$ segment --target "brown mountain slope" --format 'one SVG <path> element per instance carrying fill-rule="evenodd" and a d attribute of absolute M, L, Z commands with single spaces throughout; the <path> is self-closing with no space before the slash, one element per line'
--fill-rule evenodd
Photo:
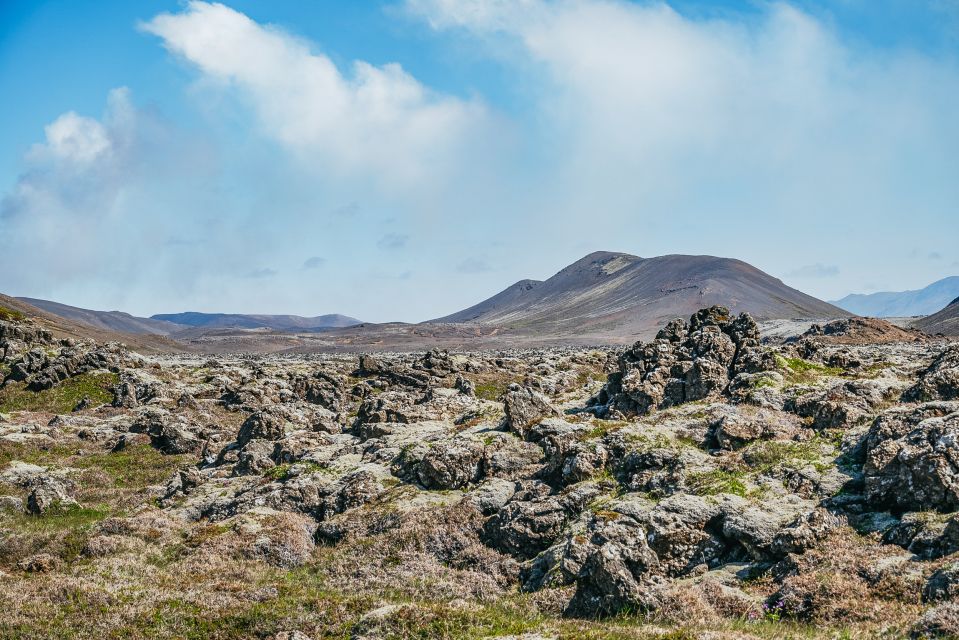
<path fill-rule="evenodd" d="M 689 316 L 698 309 L 715 304 L 727 306 L 734 312 L 747 311 L 760 320 L 784 318 L 824 319 L 848 317 L 849 313 L 785 285 L 779 280 L 739 260 L 706 256 L 670 255 L 646 259 L 622 253 L 598 252 L 584 257 L 545 281 L 525 280 L 470 308 L 433 321 L 443 323 L 472 323 L 507 327 L 524 332 L 565 334 L 626 335 L 643 334 L 672 318 Z"/>
<path fill-rule="evenodd" d="M 121 311 L 96 311 L 75 307 L 52 301 L 24 297 L 20 297 L 19 300 L 56 316 L 94 327 L 102 330 L 130 334 L 144 334 L 169 335 L 185 328 L 185 326 L 161 320 L 137 317 Z"/>
<path fill-rule="evenodd" d="M 959 336 L 959 297 L 943 309 L 936 313 L 916 321 L 913 326 L 930 334 L 936 334 L 940 333 L 951 336 Z"/>
<path fill-rule="evenodd" d="M 59 316 L 42 310 L 19 299 L 0 294 L 0 310 L 9 310 L 46 328 L 59 338 L 91 339 L 100 342 L 120 342 L 137 351 L 145 353 L 170 352 L 182 352 L 188 350 L 181 344 L 162 336 L 150 335 L 136 335 L 108 330 Z"/>

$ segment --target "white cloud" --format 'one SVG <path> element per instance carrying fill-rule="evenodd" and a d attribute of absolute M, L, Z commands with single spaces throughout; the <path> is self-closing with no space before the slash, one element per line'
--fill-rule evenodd
<path fill-rule="evenodd" d="M 453 156 L 473 127 L 486 116 L 481 105 L 432 92 L 395 63 L 379 67 L 357 60 L 348 74 L 342 73 L 328 57 L 312 50 L 307 43 L 275 27 L 258 24 L 245 15 L 221 4 L 191 1 L 180 14 L 160 14 L 142 25 L 143 30 L 161 37 L 166 48 L 193 64 L 206 76 L 235 87 L 252 105 L 265 132 L 286 146 L 324 164 L 325 170 L 379 174 L 381 181 L 392 185 L 425 179 L 441 169 Z"/>
<path fill-rule="evenodd" d="M 648 255 L 677 252 L 733 255 L 771 271 L 783 272 L 814 257 L 824 260 L 841 251 L 847 260 L 842 276 L 813 291 L 826 296 L 844 280 L 866 278 L 875 258 L 871 248 L 888 243 L 889 228 L 875 220 L 901 221 L 904 210 L 928 223 L 903 225 L 903 238 L 927 244 L 950 221 L 959 193 L 959 182 L 946 176 L 945 167 L 955 166 L 959 137 L 959 121 L 952 115 L 959 100 L 959 68 L 952 57 L 929 58 L 915 51 L 876 48 L 844 36 L 819 19 L 783 2 L 765 3 L 750 17 L 727 13 L 721 18 L 689 17 L 660 2 L 628 2 L 624 0 L 532 0 L 492 3 L 481 0 L 406 0 L 407 9 L 433 27 L 470 39 L 514 72 L 533 101 L 525 136 L 539 164 L 527 190 L 536 200 L 527 210 L 550 212 L 538 220 L 542 243 L 571 248 L 586 224 L 591 230 L 634 230 L 636 250 Z M 901 268 L 890 265 L 889 277 L 905 277 Z M 811 247 L 824 248 L 813 257 Z"/>
<path fill-rule="evenodd" d="M 78 115 L 71 111 L 60 116 L 52 123 L 44 127 L 47 140 L 46 149 L 55 156 L 62 159 L 85 163 L 92 161 L 110 148 L 110 143 L 104 127 L 96 120 Z"/>

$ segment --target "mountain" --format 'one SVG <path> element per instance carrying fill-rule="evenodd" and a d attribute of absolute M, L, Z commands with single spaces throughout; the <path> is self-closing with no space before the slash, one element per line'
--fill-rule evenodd
<path fill-rule="evenodd" d="M 134 350 L 146 353 L 168 352 L 181 352 L 189 349 L 180 343 L 160 335 L 127 333 L 108 329 L 58 315 L 40 308 L 27 302 L 22 298 L 15 298 L 0 294 L 0 320 L 12 311 L 15 318 L 24 318 L 49 330 L 59 338 L 86 339 L 102 342 L 121 342 Z"/>
<path fill-rule="evenodd" d="M 899 292 L 881 292 L 870 294 L 851 294 L 839 300 L 833 301 L 832 304 L 858 315 L 876 317 L 904 317 L 934 314 L 959 295 L 959 276 L 951 276 L 933 283 L 922 289 Z"/>
<path fill-rule="evenodd" d="M 955 336 L 959 336 L 959 298 L 955 298 L 951 303 L 941 310 L 934 314 L 925 317 L 913 323 L 913 326 L 930 334 L 934 334 L 941 333 L 945 335 Z"/>
<path fill-rule="evenodd" d="M 789 287 L 780 281 L 742 261 L 709 256 L 670 255 L 646 259 L 623 253 L 595 252 L 572 264 L 545 281 L 523 280 L 488 299 L 467 309 L 433 321 L 437 323 L 470 323 L 501 326 L 530 332 L 584 335 L 644 335 L 670 319 L 688 316 L 701 308 L 716 304 L 727 306 L 734 312 L 748 311 L 758 319 L 820 319 L 848 317 L 848 312 Z"/>
<path fill-rule="evenodd" d="M 229 328 L 238 329 L 258 329 L 265 328 L 277 331 L 309 331 L 321 329 L 348 327 L 361 324 L 361 320 L 338 314 L 331 314 L 312 317 L 304 317 L 292 315 L 267 315 L 185 312 L 173 314 L 159 314 L 152 316 L 151 320 L 172 323 L 192 328 L 215 329 Z"/>
<path fill-rule="evenodd" d="M 116 311 L 97 311 L 79 308 L 51 301 L 31 298 L 22 297 L 18 299 L 42 310 L 60 317 L 101 329 L 130 334 L 146 334 L 169 335 L 185 328 L 184 326 L 161 320 L 136 317 L 124 312 Z"/>

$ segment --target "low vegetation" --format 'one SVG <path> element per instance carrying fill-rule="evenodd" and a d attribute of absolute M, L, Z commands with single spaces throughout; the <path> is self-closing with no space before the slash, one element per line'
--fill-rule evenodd
<path fill-rule="evenodd" d="M 85 397 L 94 405 L 110 403 L 113 399 L 113 389 L 120 379 L 116 374 L 108 372 L 96 373 L 82 374 L 68 379 L 55 387 L 37 392 L 29 390 L 24 382 L 8 382 L 0 391 L 0 412 L 26 411 L 45 412 L 61 414 L 71 412 Z"/>

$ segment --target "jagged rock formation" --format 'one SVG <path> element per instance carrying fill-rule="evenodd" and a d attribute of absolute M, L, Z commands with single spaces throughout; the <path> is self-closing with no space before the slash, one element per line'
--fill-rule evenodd
<path fill-rule="evenodd" d="M 759 333 L 757 325 L 747 313 L 733 318 L 725 307 L 715 306 L 693 315 L 688 323 L 678 319 L 667 324 L 650 344 L 639 342 L 619 357 L 617 371 L 610 375 L 608 383 L 595 399 L 594 404 L 602 415 L 644 414 L 655 408 L 663 409 L 725 392 L 738 374 L 751 374 L 774 369 L 775 361 L 769 353 L 759 346 Z"/>

